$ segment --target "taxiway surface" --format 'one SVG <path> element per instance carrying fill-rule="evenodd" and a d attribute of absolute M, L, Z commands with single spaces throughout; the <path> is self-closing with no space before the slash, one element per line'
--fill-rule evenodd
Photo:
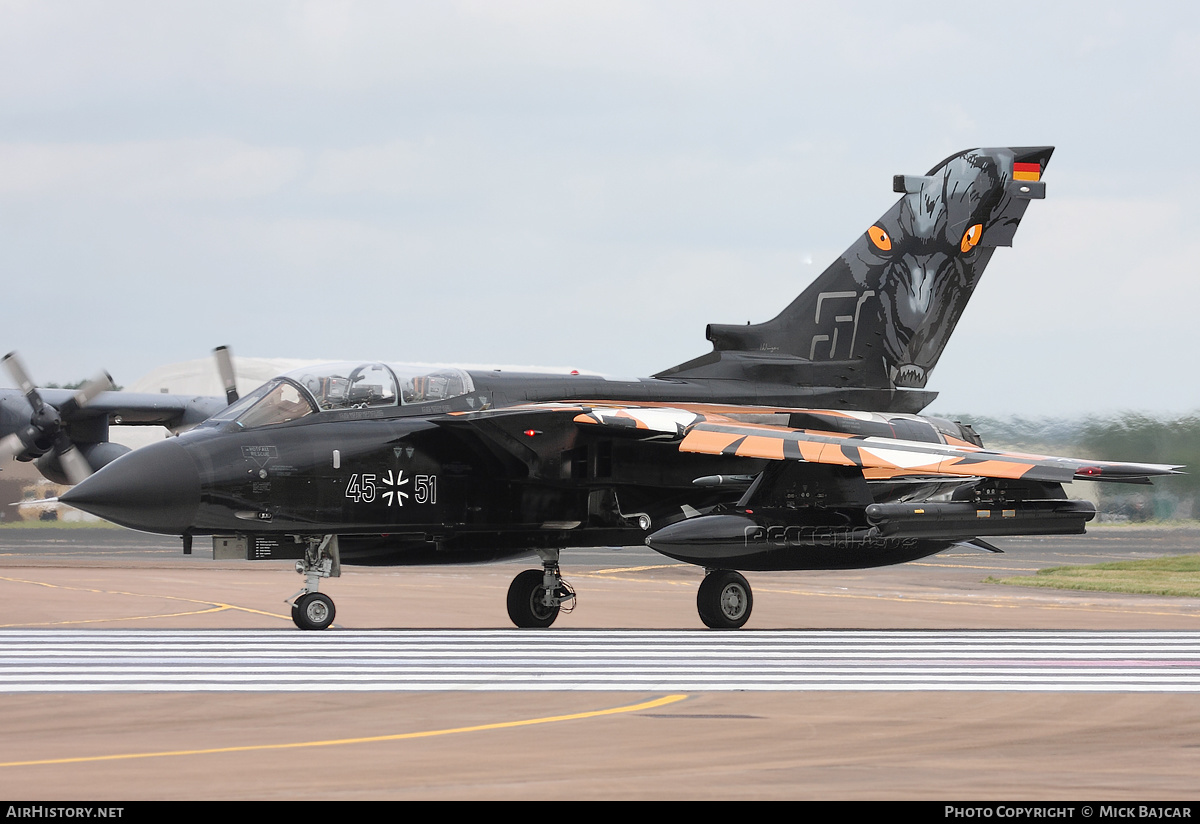
<path fill-rule="evenodd" d="M 7 794 L 51 799 L 185 798 L 800 798 L 1193 799 L 1200 795 L 1200 692 L 989 691 L 981 689 L 732 691 L 723 689 L 499 690 L 32 692 L 0 694 L 0 786 Z M 881 631 L 899 656 L 912 630 L 934 632 L 950 646 L 971 630 L 1034 630 L 1033 654 L 1071 671 L 1071 660 L 1035 640 L 1120 633 L 1126 646 L 1110 660 L 1121 666 L 1150 660 L 1157 630 L 1188 643 L 1200 638 L 1200 602 L 1189 599 L 1009 588 L 982 582 L 1047 566 L 1200 551 L 1200 530 L 1103 528 L 1078 538 L 998 540 L 1006 555 L 953 551 L 916 563 L 875 570 L 748 575 L 756 596 L 748 633 L 713 633 L 735 649 L 715 665 L 733 673 L 762 674 L 749 640 L 795 635 L 782 630 Z M 123 531 L 2 529 L 0 533 L 0 593 L 6 606 L 1 633 L 90 640 L 188 637 L 265 636 L 291 646 L 307 636 L 291 628 L 286 600 L 300 581 L 287 562 L 220 562 L 180 554 L 177 542 Z M 564 573 L 580 593 L 579 607 L 546 633 L 500 633 L 554 641 L 518 663 L 527 673 L 562 671 L 574 637 L 581 648 L 601 630 L 627 630 L 647 644 L 654 630 L 677 640 L 700 627 L 693 602 L 701 571 L 641 550 L 583 550 L 564 554 Z M 443 632 L 448 644 L 509 626 L 503 601 L 508 582 L 524 562 L 476 567 L 351 569 L 325 587 L 339 605 L 334 634 L 350 639 L 423 630 Z M 1156 667 L 1165 672 L 1200 666 L 1190 651 Z M 858 661 L 868 672 L 890 656 Z M 746 637 L 746 655 L 736 654 L 737 636 Z"/>

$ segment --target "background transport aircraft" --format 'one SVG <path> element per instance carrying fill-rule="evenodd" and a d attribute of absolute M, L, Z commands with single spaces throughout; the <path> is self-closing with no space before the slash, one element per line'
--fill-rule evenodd
<path fill-rule="evenodd" d="M 986 550 L 989 535 L 1081 533 L 1095 512 L 1090 502 L 1067 499 L 1062 484 L 1078 479 L 1138 483 L 1177 471 L 1173 466 L 1077 460 L 987 450 L 970 426 L 917 414 L 935 398 L 926 383 L 996 247 L 1010 245 L 1030 200 L 1041 199 L 1051 147 L 971 149 L 952 155 L 925 174 L 894 177 L 899 199 L 778 316 L 761 324 L 707 326 L 713 351 L 644 379 L 415 367 L 379 362 L 335 363 L 290 371 L 238 399 L 227 352 L 217 352 L 228 395 L 217 399 L 107 392 L 103 377 L 74 394 L 36 389 L 14 357 L 6 360 L 23 390 L 0 396 L 0 453 L 35 461 L 46 475 L 78 483 L 59 500 L 133 529 L 182 536 L 187 552 L 195 535 L 244 541 L 250 557 L 294 551 L 305 580 L 292 617 L 303 630 L 328 627 L 336 609 L 319 582 L 340 574 L 341 563 L 404 565 L 483 561 L 536 552 L 543 566 L 516 575 L 508 594 L 508 613 L 518 627 L 547 627 L 575 597 L 559 570 L 560 553 L 568 547 L 641 544 L 707 570 L 696 599 L 700 617 L 710 628 L 740 628 L 751 615 L 753 594 L 741 571 L 873 567 L 920 558 L 965 541 Z M 183 434 L 124 455 L 105 436 L 116 421 L 166 425 Z"/>

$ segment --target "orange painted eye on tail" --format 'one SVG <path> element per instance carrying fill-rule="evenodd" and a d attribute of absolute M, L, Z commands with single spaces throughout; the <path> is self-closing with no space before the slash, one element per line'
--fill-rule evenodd
<path fill-rule="evenodd" d="M 967 253 L 978 244 L 982 236 L 982 224 L 975 224 L 966 230 L 963 236 L 960 244 L 960 248 L 963 253 Z"/>
<path fill-rule="evenodd" d="M 892 247 L 892 242 L 888 233 L 878 226 L 873 226 L 868 229 L 867 233 L 870 239 L 875 246 L 882 251 L 890 251 Z"/>

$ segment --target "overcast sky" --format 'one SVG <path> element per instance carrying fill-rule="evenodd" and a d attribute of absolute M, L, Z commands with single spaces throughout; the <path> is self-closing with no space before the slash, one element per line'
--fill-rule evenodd
<path fill-rule="evenodd" d="M 1065 415 L 1124 409 L 1179 413 L 1199 407 L 1200 224 L 1191 205 L 1200 180 L 1200 29 L 1192 3 L 1071 3 L 529 2 L 0 2 L 0 351 L 20 349 L 38 381 L 68 381 L 106 368 L 124 385 L 163 363 L 201 357 L 219 343 L 245 356 L 556 365 L 643 376 L 708 351 L 705 323 L 763 321 L 774 315 L 893 202 L 892 174 L 923 173 L 947 155 L 974 146 L 1055 144 L 1044 201 L 1032 203 L 1012 249 L 998 250 L 928 386 L 943 393 L 932 411 Z"/>

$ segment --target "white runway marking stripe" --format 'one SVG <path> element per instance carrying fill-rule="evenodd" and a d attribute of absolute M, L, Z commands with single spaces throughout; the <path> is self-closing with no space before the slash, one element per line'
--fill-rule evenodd
<path fill-rule="evenodd" d="M 631 690 L 640 691 L 787 690 L 1099 691 L 1200 692 L 1200 632 L 941 631 L 800 631 L 766 632 L 649 631 L 361 631 L 304 632 L 70 631 L 0 631 L 0 692 L 208 691 Z"/>

